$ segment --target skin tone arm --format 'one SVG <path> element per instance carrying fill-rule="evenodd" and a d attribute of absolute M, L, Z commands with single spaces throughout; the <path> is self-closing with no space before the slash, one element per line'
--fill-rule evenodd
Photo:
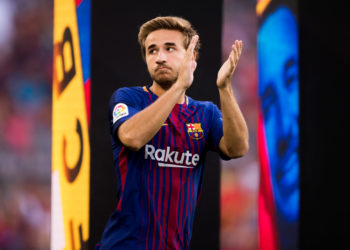
<path fill-rule="evenodd" d="M 219 91 L 222 115 L 223 117 L 223 136 L 220 141 L 219 148 L 224 154 L 231 158 L 241 157 L 247 153 L 249 147 L 248 136 L 248 129 L 244 118 L 236 100 L 231 84 L 232 77 L 238 63 L 242 49 L 242 41 L 236 41 L 232 46 L 232 50 L 228 58 L 219 70 L 217 80 L 217 86 Z"/>
<path fill-rule="evenodd" d="M 120 140 L 125 146 L 132 150 L 138 150 L 154 137 L 168 117 L 175 104 L 184 99 L 185 92 L 191 85 L 193 81 L 193 75 L 196 65 L 194 49 L 199 37 L 194 35 L 184 57 L 183 63 L 176 82 L 163 94 L 153 103 L 149 106 L 136 114 L 128 120 L 121 124 L 117 132 Z"/>

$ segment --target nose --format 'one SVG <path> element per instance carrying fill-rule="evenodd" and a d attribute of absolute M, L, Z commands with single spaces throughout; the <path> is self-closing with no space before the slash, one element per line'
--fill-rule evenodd
<path fill-rule="evenodd" d="M 165 53 L 161 50 L 159 50 L 157 55 L 156 62 L 158 63 L 162 63 L 166 62 L 166 57 Z"/>

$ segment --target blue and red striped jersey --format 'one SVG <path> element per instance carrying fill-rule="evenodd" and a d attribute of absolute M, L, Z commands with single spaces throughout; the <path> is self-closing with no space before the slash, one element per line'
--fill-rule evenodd
<path fill-rule="evenodd" d="M 119 200 L 115 211 L 108 220 L 100 245 L 100 249 L 189 249 L 193 222 L 196 205 L 201 192 L 203 178 L 205 157 L 207 150 L 213 150 L 218 151 L 218 146 L 223 134 L 221 113 L 217 106 L 211 102 L 196 101 L 186 95 L 184 104 L 176 104 L 172 110 L 169 116 L 155 136 L 138 151 L 132 151 L 122 145 L 117 136 L 117 130 L 120 125 L 138 112 L 144 109 L 157 99 L 156 95 L 150 91 L 149 87 L 124 87 L 115 91 L 110 100 L 109 115 L 114 164 L 117 177 L 117 188 Z"/>

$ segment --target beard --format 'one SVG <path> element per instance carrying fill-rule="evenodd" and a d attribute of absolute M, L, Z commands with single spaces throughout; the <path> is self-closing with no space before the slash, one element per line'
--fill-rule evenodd
<path fill-rule="evenodd" d="M 172 72 L 162 73 L 161 70 L 159 71 L 157 71 L 150 74 L 153 81 L 154 81 L 164 89 L 167 90 L 177 81 L 178 75 L 177 73 Z"/>

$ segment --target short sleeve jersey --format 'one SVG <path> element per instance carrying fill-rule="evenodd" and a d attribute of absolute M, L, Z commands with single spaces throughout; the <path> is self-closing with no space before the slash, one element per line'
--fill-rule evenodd
<path fill-rule="evenodd" d="M 110 129 L 112 140 L 113 159 L 117 177 L 117 189 L 119 200 L 115 211 L 108 220 L 100 245 L 100 249 L 189 249 L 195 210 L 196 205 L 201 192 L 206 151 L 211 150 L 218 151 L 218 146 L 223 134 L 221 113 L 217 106 L 211 102 L 196 101 L 186 95 L 184 104 L 176 104 L 165 122 L 155 136 L 138 151 L 131 151 L 122 144 L 117 137 L 117 130 L 120 125 L 134 115 L 156 101 L 157 97 L 149 88 L 150 87 L 129 87 L 121 88 L 114 92 L 110 100 L 109 113 Z"/>

